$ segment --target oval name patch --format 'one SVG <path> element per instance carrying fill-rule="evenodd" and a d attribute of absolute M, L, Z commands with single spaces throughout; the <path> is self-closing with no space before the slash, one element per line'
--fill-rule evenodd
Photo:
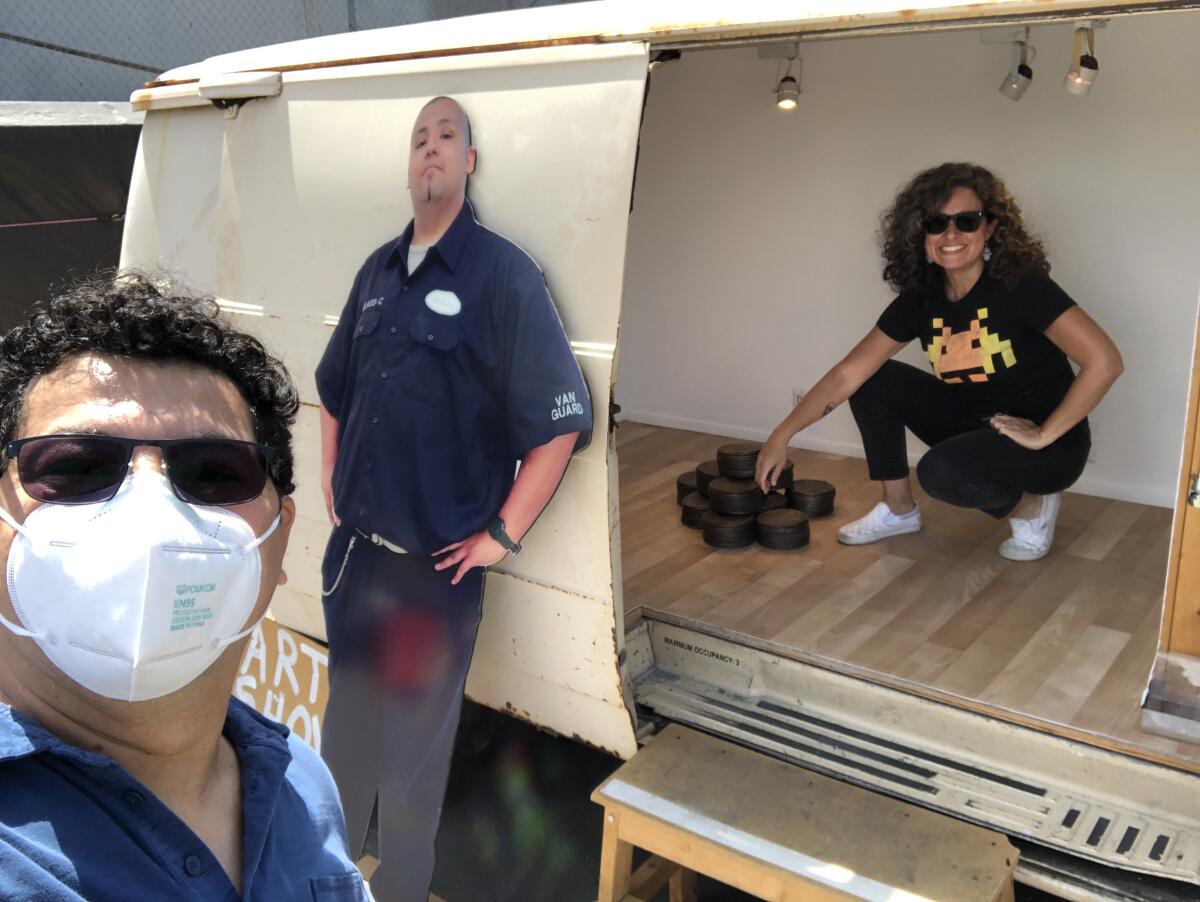
<path fill-rule="evenodd" d="M 426 306 L 435 313 L 448 316 L 454 316 L 460 313 L 462 306 L 460 299 L 454 292 L 445 290 L 436 289 L 429 292 L 425 299 Z"/>

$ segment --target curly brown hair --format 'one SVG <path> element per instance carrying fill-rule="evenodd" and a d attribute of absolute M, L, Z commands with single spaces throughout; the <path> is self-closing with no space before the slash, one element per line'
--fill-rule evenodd
<path fill-rule="evenodd" d="M 257 339 L 232 327 L 212 298 L 192 296 L 138 272 L 106 273 L 79 283 L 59 293 L 0 338 L 0 443 L 14 439 L 28 387 L 38 376 L 51 372 L 72 355 L 91 353 L 129 359 L 193 364 L 224 375 L 236 386 L 250 408 L 256 440 L 276 452 L 271 475 L 281 496 L 295 492 L 291 431 L 299 406 L 297 392 L 283 363 L 268 352 Z"/>
<path fill-rule="evenodd" d="M 997 226 L 989 242 L 993 254 L 984 271 L 1011 287 L 1022 277 L 1032 272 L 1050 272 L 1042 242 L 1027 229 L 1019 207 L 1002 180 L 985 168 L 976 164 L 948 162 L 918 173 L 901 189 L 891 207 L 882 215 L 880 233 L 884 262 L 883 277 L 898 293 L 938 290 L 942 287 L 942 269 L 926 260 L 924 222 L 947 202 L 956 187 L 970 188 L 981 199 L 988 222 L 996 222 Z"/>

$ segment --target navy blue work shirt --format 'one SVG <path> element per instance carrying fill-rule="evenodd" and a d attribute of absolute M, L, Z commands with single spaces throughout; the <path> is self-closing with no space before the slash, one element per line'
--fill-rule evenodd
<path fill-rule="evenodd" d="M 323 902 L 359 902 L 368 898 L 361 877 L 347 855 L 343 813 L 334 784 L 320 757 L 281 726 L 231 697 L 224 732 L 236 750 L 241 766 L 243 833 L 243 893 L 240 897 L 217 859 L 191 829 L 143 785 L 105 755 L 71 746 L 7 705 L 0 705 L 0 898 L 8 902 L 128 902 L 257 900 Z"/>
<path fill-rule="evenodd" d="M 338 450 L 333 479 L 334 505 L 344 524 L 378 534 L 412 552 L 430 553 L 481 530 L 497 515 L 514 481 L 516 463 L 530 450 L 564 434 L 580 431 L 576 452 L 591 438 L 592 410 L 587 388 L 537 264 L 516 245 L 479 224 L 469 201 L 412 274 L 406 270 L 413 225 L 371 254 L 358 272 L 346 305 L 315 375 L 321 403 L 338 422 Z"/>

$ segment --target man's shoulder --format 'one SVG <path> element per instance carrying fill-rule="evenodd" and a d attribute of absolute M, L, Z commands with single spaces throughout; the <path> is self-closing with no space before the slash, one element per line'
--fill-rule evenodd
<path fill-rule="evenodd" d="M 495 261 L 496 271 L 517 278 L 535 277 L 539 280 L 543 279 L 541 267 L 529 252 L 514 240 L 476 219 L 471 239 L 474 251 Z"/>
<path fill-rule="evenodd" d="M 327 796 L 331 796 L 335 804 L 337 803 L 337 791 L 328 768 L 318 753 L 307 743 L 290 732 L 287 741 L 291 759 L 286 774 L 287 780 L 298 788 L 306 791 L 306 797 L 322 800 Z"/>

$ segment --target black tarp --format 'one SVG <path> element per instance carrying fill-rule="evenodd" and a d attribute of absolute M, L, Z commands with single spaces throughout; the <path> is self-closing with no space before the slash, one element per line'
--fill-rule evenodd
<path fill-rule="evenodd" d="M 25 316 L 34 303 L 47 297 L 52 288 L 104 267 L 115 267 L 118 262 L 124 214 L 140 126 L 133 123 L 107 124 L 61 124 L 72 117 L 61 113 L 44 117 L 30 115 L 0 119 L 0 274 L 0 329 L 6 329 Z"/>

